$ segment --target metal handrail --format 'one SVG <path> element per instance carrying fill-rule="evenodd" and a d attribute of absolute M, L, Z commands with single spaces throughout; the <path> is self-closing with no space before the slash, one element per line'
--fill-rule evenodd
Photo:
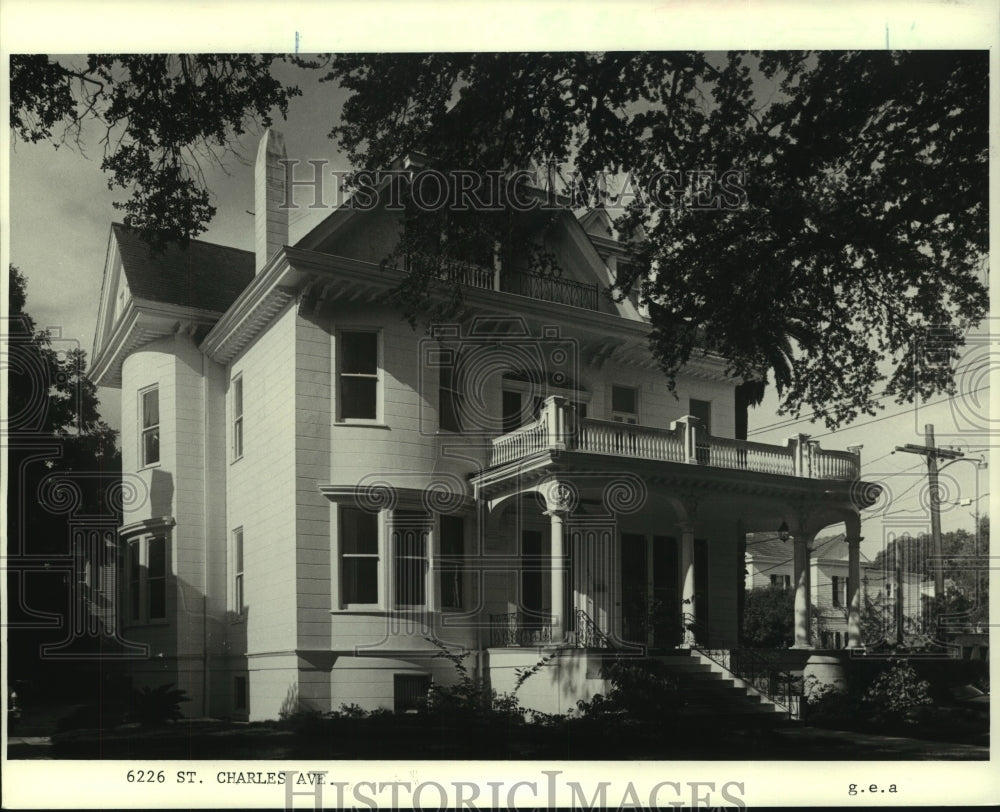
<path fill-rule="evenodd" d="M 720 652 L 701 646 L 693 646 L 700 654 L 718 665 L 733 676 L 749 684 L 793 719 L 800 719 L 802 694 L 802 682 L 789 671 L 782 669 L 759 650 L 740 648 Z"/>
<path fill-rule="evenodd" d="M 578 607 L 575 614 L 576 624 L 576 646 L 583 648 L 593 648 L 610 649 L 614 647 L 610 639 L 584 609 Z"/>

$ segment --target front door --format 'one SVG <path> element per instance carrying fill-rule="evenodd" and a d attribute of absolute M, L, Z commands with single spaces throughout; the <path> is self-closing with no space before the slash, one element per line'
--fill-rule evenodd
<path fill-rule="evenodd" d="M 679 574 L 679 548 L 676 538 L 664 536 L 654 536 L 651 553 L 652 563 L 652 591 L 653 599 L 650 605 L 650 638 L 649 645 L 657 649 L 677 647 L 681 640 L 680 606 L 678 582 Z"/>
<path fill-rule="evenodd" d="M 520 627 L 536 635 L 546 622 L 547 615 L 544 604 L 544 590 L 543 579 L 546 573 L 545 567 L 550 564 L 545 558 L 543 547 L 543 533 L 538 530 L 522 530 L 521 549 L 521 593 L 520 600 L 522 617 L 519 621 Z"/>

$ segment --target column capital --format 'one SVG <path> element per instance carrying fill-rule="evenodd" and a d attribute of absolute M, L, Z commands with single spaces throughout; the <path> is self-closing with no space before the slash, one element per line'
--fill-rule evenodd
<path fill-rule="evenodd" d="M 849 536 L 844 539 L 848 545 L 858 545 L 864 540 L 864 536 Z"/>
<path fill-rule="evenodd" d="M 680 530 L 682 534 L 693 534 L 695 531 L 695 523 L 692 521 L 680 521 L 682 522 L 677 522 L 675 526 Z"/>
<path fill-rule="evenodd" d="M 578 501 L 578 494 L 573 486 L 563 481 L 553 479 L 543 485 L 539 492 L 545 501 L 544 515 L 564 517 L 574 510 Z"/>

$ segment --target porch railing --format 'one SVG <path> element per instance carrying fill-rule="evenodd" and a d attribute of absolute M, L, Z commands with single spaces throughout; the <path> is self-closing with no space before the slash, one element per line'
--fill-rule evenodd
<path fill-rule="evenodd" d="M 784 669 L 764 652 L 756 649 L 746 649 L 714 650 L 709 648 L 695 647 L 700 654 L 721 666 L 733 675 L 750 685 L 781 709 L 789 714 L 789 718 L 800 719 L 803 688 L 802 678 Z"/>
<path fill-rule="evenodd" d="M 551 623 L 526 617 L 520 612 L 496 614 L 490 614 L 490 643 L 492 647 L 523 646 L 545 644 L 552 642 L 552 630 Z"/>
<path fill-rule="evenodd" d="M 504 271 L 500 277 L 500 287 L 502 291 L 591 310 L 598 310 L 599 294 L 598 285 L 581 283 L 571 280 L 519 271 Z"/>
<path fill-rule="evenodd" d="M 411 253 L 404 258 L 404 268 L 410 272 L 414 271 L 446 282 L 488 290 L 494 290 L 591 310 L 598 310 L 600 293 L 598 284 L 588 284 L 553 276 L 545 276 L 524 271 L 506 270 L 499 272 L 491 267 L 420 253 Z"/>
<path fill-rule="evenodd" d="M 666 429 L 577 417 L 566 398 L 553 396 L 546 399 L 538 420 L 493 439 L 489 466 L 503 465 L 544 450 L 566 450 L 695 465 L 776 475 L 853 481 L 860 476 L 860 456 L 859 452 L 823 450 L 806 435 L 793 436 L 782 446 L 712 436 L 705 432 L 696 417 L 686 416 L 674 422 Z"/>

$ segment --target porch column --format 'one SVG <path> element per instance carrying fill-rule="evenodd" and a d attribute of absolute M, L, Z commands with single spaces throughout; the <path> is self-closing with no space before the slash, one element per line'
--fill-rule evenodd
<path fill-rule="evenodd" d="M 810 624 L 811 584 L 810 545 L 812 538 L 811 534 L 797 533 L 794 537 L 794 571 L 795 585 L 794 608 L 794 649 L 812 649 Z"/>
<path fill-rule="evenodd" d="M 567 483 L 554 478 L 540 489 L 547 508 L 544 514 L 550 517 L 551 529 L 550 537 L 551 555 L 551 578 L 550 593 L 552 622 L 551 633 L 552 643 L 564 643 L 567 621 L 565 616 L 566 578 L 566 565 L 565 532 L 564 527 L 565 517 L 571 514 L 577 502 L 576 488 Z"/>
<path fill-rule="evenodd" d="M 681 612 L 683 633 L 682 638 L 682 647 L 690 647 L 696 645 L 697 637 L 695 626 L 697 619 L 695 597 L 694 540 L 695 531 L 693 523 L 686 522 L 679 525 L 681 531 L 680 564 L 681 592 Z"/>
<path fill-rule="evenodd" d="M 551 528 L 551 611 L 553 618 L 551 633 L 553 643 L 560 643 L 564 641 L 566 624 L 563 616 L 565 604 L 564 537 L 564 521 L 565 511 L 557 510 L 551 510 L 546 512 L 550 516 Z"/>
<path fill-rule="evenodd" d="M 862 644 L 860 622 L 860 543 L 863 539 L 860 535 L 846 538 L 848 546 L 848 618 L 847 645 L 848 649 L 860 648 Z"/>

